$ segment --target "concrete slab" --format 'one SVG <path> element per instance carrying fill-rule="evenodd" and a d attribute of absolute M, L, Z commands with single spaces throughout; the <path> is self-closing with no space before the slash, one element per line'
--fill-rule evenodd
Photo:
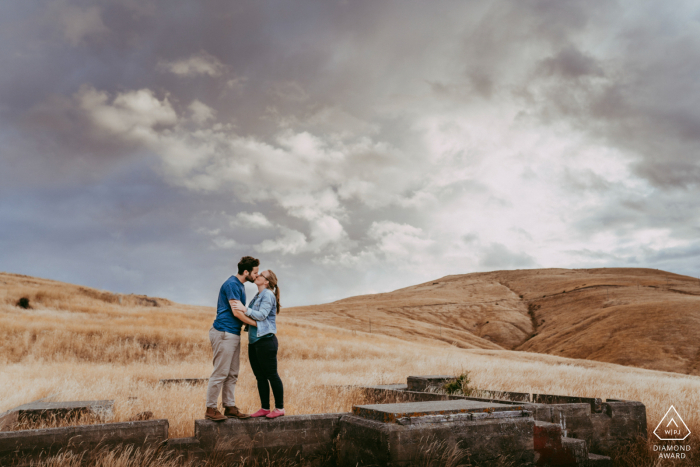
<path fill-rule="evenodd" d="M 229 419 L 223 422 L 214 422 L 210 420 L 195 420 L 195 435 L 205 452 L 226 455 L 232 462 L 241 458 L 256 459 L 261 462 L 270 456 L 299 456 L 300 459 L 323 458 L 332 456 L 334 443 L 338 433 L 338 426 L 341 418 L 344 414 L 331 414 L 291 415 L 270 420 L 263 418 L 239 419 Z"/>
<path fill-rule="evenodd" d="M 505 461 L 512 461 L 512 465 L 531 465 L 534 458 L 533 441 L 533 431 L 534 421 L 531 416 L 524 416 L 508 418 L 488 418 L 477 420 L 466 419 L 447 421 L 440 423 L 421 423 L 406 425 L 395 423 L 384 423 L 351 415 L 347 415 L 340 419 L 340 432 L 337 438 L 337 466 L 342 467 L 351 467 L 375 465 L 395 467 L 406 467 L 418 465 L 435 465 L 436 458 L 430 461 L 426 457 L 426 453 L 435 448 L 434 442 L 440 442 L 447 451 L 459 446 L 462 453 L 468 455 L 469 459 L 460 459 L 460 463 L 467 465 L 481 465 L 503 455 Z M 499 413 L 495 412 L 487 415 L 493 416 Z"/>
<path fill-rule="evenodd" d="M 398 424 L 403 426 L 412 425 L 420 425 L 466 421 L 513 418 L 524 417 L 531 417 L 532 413 L 524 409 L 519 411 L 478 412 L 474 413 L 458 413 L 434 415 L 429 415 L 418 417 L 399 418 L 397 421 Z"/>
<path fill-rule="evenodd" d="M 380 385 L 364 386 L 359 386 L 359 388 L 364 389 L 389 390 L 390 391 L 404 391 L 408 389 L 408 387 L 406 384 L 402 384 L 397 384 Z"/>
<path fill-rule="evenodd" d="M 456 378 L 452 375 L 425 375 L 423 376 L 407 376 L 407 382 L 408 390 L 413 391 L 434 391 L 441 390 L 443 385 L 447 382 Z"/>
<path fill-rule="evenodd" d="M 11 430 L 14 425 L 28 419 L 36 421 L 55 419 L 61 419 L 80 414 L 93 414 L 105 421 L 112 419 L 114 400 L 83 401 L 49 402 L 44 399 L 40 399 L 14 408 L 0 415 L 0 431 L 6 431 Z"/>
<path fill-rule="evenodd" d="M 445 401 L 417 402 L 412 402 L 393 404 L 380 404 L 353 406 L 353 414 L 366 419 L 379 421 L 385 423 L 397 423 L 398 419 L 421 417 L 429 415 L 439 415 L 463 413 L 487 413 L 499 411 L 512 411 L 523 410 L 522 406 L 467 400 L 449 400 Z"/>
<path fill-rule="evenodd" d="M 171 385 L 175 384 L 184 385 L 207 385 L 210 378 L 177 378 L 175 379 L 163 379 L 159 380 L 159 384 L 164 385 Z"/>
<path fill-rule="evenodd" d="M 592 413 L 600 413 L 602 410 L 602 398 L 592 398 L 573 396 L 569 396 L 545 394 L 532 394 L 532 403 L 556 404 L 586 403 L 590 405 Z"/>
<path fill-rule="evenodd" d="M 42 456 L 52 455 L 60 451 L 71 451 L 75 453 L 91 450 L 98 446 L 135 445 L 140 446 L 145 444 L 158 443 L 168 440 L 168 420 L 152 420 L 150 421 L 114 423 L 91 425 L 5 432 L 0 433 L 0 465 L 12 464 L 17 458 L 30 459 L 37 459 Z"/>

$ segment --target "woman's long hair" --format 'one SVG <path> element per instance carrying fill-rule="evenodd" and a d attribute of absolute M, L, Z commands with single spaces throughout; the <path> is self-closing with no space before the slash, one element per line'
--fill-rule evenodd
<path fill-rule="evenodd" d="M 276 299 L 277 307 L 276 313 L 279 314 L 281 309 L 280 300 L 280 293 L 276 275 L 272 270 L 268 270 L 268 275 L 267 279 L 269 283 L 268 288 L 273 291 Z"/>

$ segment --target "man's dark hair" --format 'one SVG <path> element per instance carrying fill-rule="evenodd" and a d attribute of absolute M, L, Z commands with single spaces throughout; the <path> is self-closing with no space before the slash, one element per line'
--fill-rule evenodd
<path fill-rule="evenodd" d="M 246 271 L 252 272 L 253 268 L 260 266 L 259 265 L 259 260 L 250 256 L 243 256 L 238 264 L 238 274 L 241 275 Z"/>

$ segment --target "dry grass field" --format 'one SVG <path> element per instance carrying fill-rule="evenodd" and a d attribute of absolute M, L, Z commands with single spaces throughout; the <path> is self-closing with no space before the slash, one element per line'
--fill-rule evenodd
<path fill-rule="evenodd" d="M 408 375 L 457 374 L 470 370 L 475 388 L 494 390 L 563 394 L 637 400 L 646 404 L 650 434 L 672 403 L 679 411 L 695 436 L 700 430 L 700 376 L 639 368 L 600 361 L 634 353 L 621 351 L 611 357 L 593 350 L 586 356 L 568 354 L 601 333 L 612 351 L 635 339 L 651 344 L 673 334 L 675 340 L 656 347 L 629 364 L 655 366 L 652 350 L 657 351 L 663 366 L 674 350 L 687 352 L 681 345 L 697 349 L 698 340 L 691 340 L 700 327 L 690 327 L 695 315 L 683 308 L 685 299 L 696 305 L 700 288 L 678 275 L 665 291 L 659 277 L 638 276 L 647 289 L 634 296 L 631 275 L 602 270 L 595 272 L 571 272 L 570 282 L 565 282 L 568 272 L 537 271 L 528 280 L 523 271 L 454 276 L 388 294 L 344 300 L 325 306 L 283 309 L 279 319 L 280 365 L 288 414 L 349 411 L 359 394 L 338 386 L 403 382 Z M 115 399 L 115 421 L 126 420 L 143 411 L 152 411 L 156 418 L 169 418 L 171 438 L 193 436 L 193 421 L 204 416 L 205 387 L 162 387 L 157 384 L 161 378 L 209 377 L 211 352 L 207 334 L 214 316 L 214 307 L 185 306 L 158 298 L 116 294 L 43 279 L 0 273 L 0 412 L 49 395 L 56 401 Z M 254 411 L 260 406 L 244 346 L 236 401 L 243 410 Z M 675 300 L 656 321 L 640 324 L 647 303 L 662 310 L 664 297 Z M 372 314 L 373 333 L 351 325 Z M 619 284 L 608 300 L 603 298 L 602 288 Z M 21 297 L 29 298 L 29 310 L 16 306 Z M 540 306 L 530 317 L 527 302 Z M 415 293 L 414 305 L 389 299 L 406 300 Z M 580 274 L 589 274 L 589 280 L 581 283 Z M 595 308 L 585 309 L 586 303 L 597 304 Z M 466 295 L 468 304 L 458 301 Z"/>

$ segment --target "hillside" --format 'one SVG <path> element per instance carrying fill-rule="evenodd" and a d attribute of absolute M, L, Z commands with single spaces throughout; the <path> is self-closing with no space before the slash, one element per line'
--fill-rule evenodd
<path fill-rule="evenodd" d="M 450 276 L 387 293 L 353 297 L 326 304 L 285 309 L 293 316 L 358 331 L 379 333 L 411 341 L 440 341 L 446 344 L 469 349 L 517 350 L 542 353 L 700 376 L 700 280 L 659 270 L 636 268 L 578 269 L 553 269 L 501 271 Z"/>
<path fill-rule="evenodd" d="M 535 317 L 545 321 L 538 330 L 563 325 L 552 315 L 539 315 L 563 297 L 571 298 L 586 291 L 562 294 L 561 281 L 582 271 L 519 271 L 450 277 L 387 294 L 353 298 L 320 307 L 285 309 L 278 319 L 279 371 L 285 385 L 285 406 L 289 414 L 346 412 L 362 400 L 348 386 L 402 382 L 409 375 L 434 374 L 459 374 L 468 370 L 475 389 L 558 394 L 637 400 L 646 404 L 650 434 L 672 401 L 692 431 L 700 431 L 700 377 L 543 354 L 503 350 L 496 340 L 517 342 L 520 328 L 497 319 L 506 316 L 525 330 L 531 325 L 527 301 L 537 298 L 527 276 L 548 291 L 547 298 L 538 297 Z M 193 436 L 193 420 L 203 417 L 206 386 L 161 386 L 159 379 L 208 377 L 211 371 L 211 346 L 207 337 L 215 312 L 214 307 L 185 306 L 165 299 L 113 293 L 55 281 L 0 272 L 0 412 L 34 400 L 49 397 L 55 401 L 115 399 L 115 421 L 126 421 L 146 410 L 169 420 L 171 437 Z M 241 355 L 241 372 L 236 391 L 237 404 L 248 413 L 259 408 L 256 384 L 248 363 L 245 335 Z M 455 313 L 466 296 L 482 321 L 471 330 L 441 330 L 417 313 L 427 307 L 451 325 L 468 324 L 469 308 L 462 319 Z M 352 328 L 373 311 L 373 332 L 357 332 Z M 375 321 L 380 312 L 392 317 L 392 306 L 402 311 L 394 315 L 390 326 Z M 29 310 L 16 305 L 21 297 L 29 298 Z M 462 348 L 450 345 L 448 340 L 460 338 Z M 668 287 L 681 290 L 682 277 Z M 405 301 L 400 309 L 395 305 L 402 295 Z M 529 341 L 547 336 L 548 330 Z M 686 298 L 695 296 L 669 292 Z M 597 277 L 598 273 L 588 272 L 588 277 Z M 532 296 L 523 293 L 529 286 Z"/>

